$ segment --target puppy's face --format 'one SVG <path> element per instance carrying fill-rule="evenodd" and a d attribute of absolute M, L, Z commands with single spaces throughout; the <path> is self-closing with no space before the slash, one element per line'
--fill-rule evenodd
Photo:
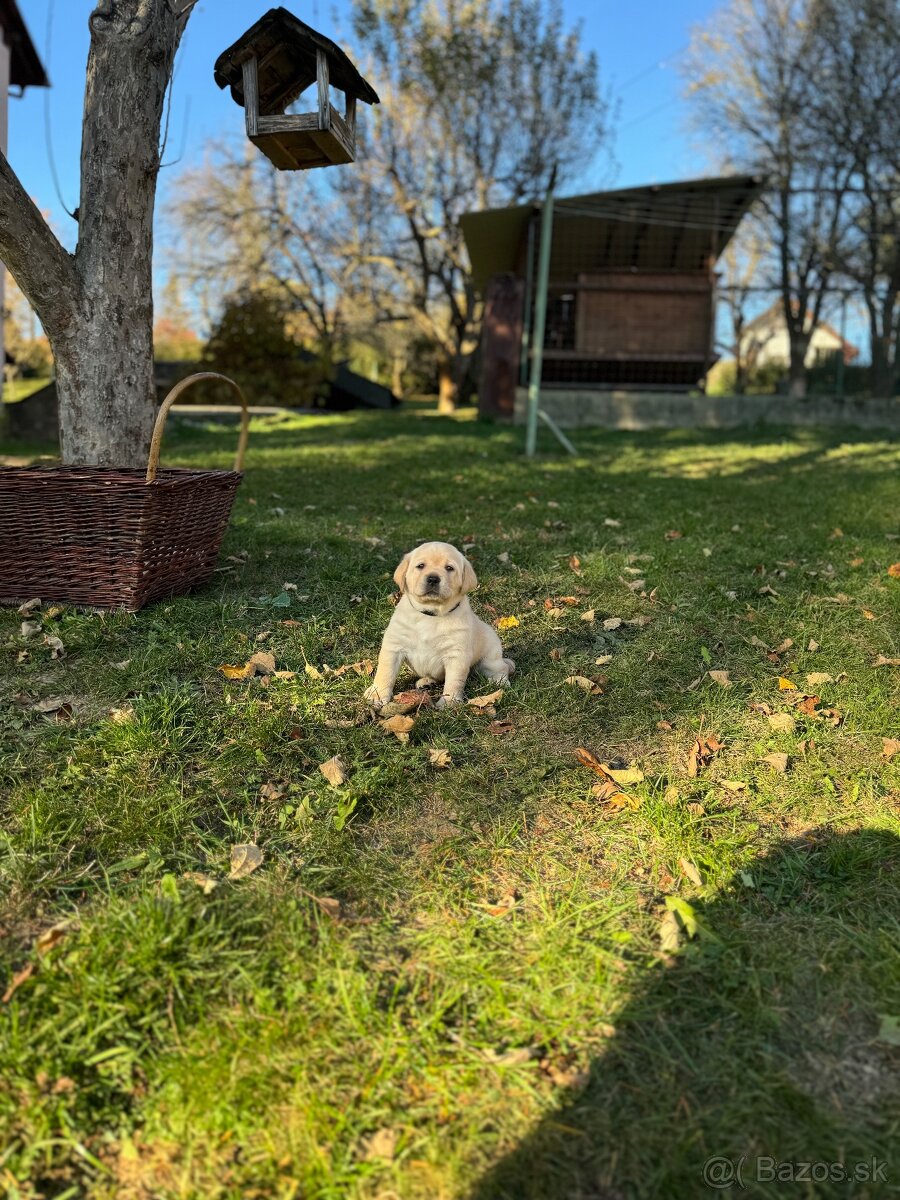
<path fill-rule="evenodd" d="M 408 593 L 420 602 L 442 605 L 451 601 L 455 602 L 477 586 L 477 578 L 471 565 L 462 553 L 450 544 L 441 542 L 427 542 L 405 555 L 394 574 L 394 580 L 402 593 Z"/>

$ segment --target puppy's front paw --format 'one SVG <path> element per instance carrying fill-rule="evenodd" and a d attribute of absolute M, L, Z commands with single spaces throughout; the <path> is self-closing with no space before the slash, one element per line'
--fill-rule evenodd
<path fill-rule="evenodd" d="M 487 678 L 489 682 L 495 683 L 504 688 L 508 688 L 510 685 L 510 681 L 509 676 L 505 673 L 498 673 L 494 674 L 488 674 L 486 678 Z"/>
<path fill-rule="evenodd" d="M 392 693 L 388 692 L 382 695 L 374 684 L 367 688 L 363 694 L 365 700 L 374 708 L 379 709 L 392 700 Z"/>
<path fill-rule="evenodd" d="M 464 701 L 465 697 L 461 694 L 449 695 L 445 693 L 438 701 L 436 707 L 439 709 L 461 705 Z"/>

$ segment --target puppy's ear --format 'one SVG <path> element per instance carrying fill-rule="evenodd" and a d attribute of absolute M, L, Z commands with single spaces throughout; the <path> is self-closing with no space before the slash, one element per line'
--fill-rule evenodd
<path fill-rule="evenodd" d="M 463 558 L 462 590 L 465 595 L 477 588 L 478 584 L 478 580 L 474 569 L 468 559 Z"/>
<path fill-rule="evenodd" d="M 410 553 L 406 553 L 394 572 L 393 578 L 401 594 L 404 594 L 406 590 L 405 585 L 407 571 L 410 557 Z"/>

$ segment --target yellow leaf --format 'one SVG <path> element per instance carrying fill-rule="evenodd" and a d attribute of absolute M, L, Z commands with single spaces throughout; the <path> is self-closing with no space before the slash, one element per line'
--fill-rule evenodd
<path fill-rule="evenodd" d="M 468 705 L 480 709 L 487 708 L 499 701 L 504 695 L 503 689 L 500 689 L 487 695 L 469 698 Z"/>
<path fill-rule="evenodd" d="M 497 622 L 497 628 L 501 631 L 519 626 L 520 623 L 517 617 L 513 616 L 506 616 L 500 618 Z"/>
<path fill-rule="evenodd" d="M 778 685 L 780 690 L 797 690 L 796 684 L 782 676 L 778 676 Z"/>
<path fill-rule="evenodd" d="M 249 662 L 242 666 L 237 666 L 224 664 L 219 667 L 219 669 L 227 679 L 247 679 L 255 675 L 255 666 Z"/>

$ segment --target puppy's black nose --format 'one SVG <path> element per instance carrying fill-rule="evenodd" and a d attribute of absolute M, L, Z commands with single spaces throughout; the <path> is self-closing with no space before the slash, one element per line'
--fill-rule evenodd
<path fill-rule="evenodd" d="M 437 586 L 440 582 L 440 576 L 436 574 L 429 574 L 426 578 L 427 584 L 431 587 Z"/>

